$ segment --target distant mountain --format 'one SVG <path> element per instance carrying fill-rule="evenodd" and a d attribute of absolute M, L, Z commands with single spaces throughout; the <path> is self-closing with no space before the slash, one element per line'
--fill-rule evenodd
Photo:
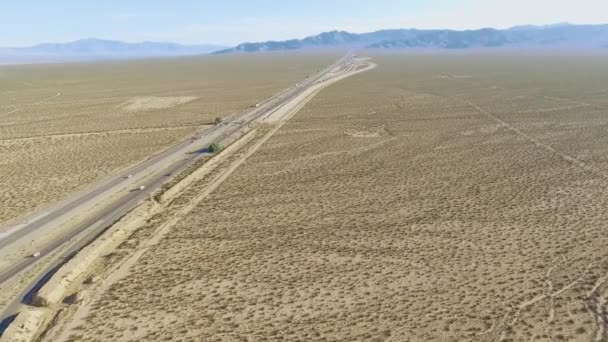
<path fill-rule="evenodd" d="M 225 46 L 209 45 L 183 45 L 174 43 L 156 42 L 126 43 L 125 42 L 90 38 L 64 43 L 48 43 L 22 48 L 4 48 L 0 49 L 0 58 L 8 59 L 6 58 L 29 60 L 71 60 L 88 59 L 116 59 L 127 58 L 180 56 L 206 54 L 226 48 Z"/>
<path fill-rule="evenodd" d="M 375 48 L 379 49 L 396 48 L 425 48 L 458 49 L 498 47 L 544 48 L 553 47 L 585 47 L 592 48 L 608 46 L 608 25 L 575 25 L 564 23 L 545 26 L 519 26 L 504 30 L 500 30 L 488 28 L 462 31 L 450 30 L 428 30 L 406 29 L 387 30 L 358 34 L 341 31 L 328 32 L 302 39 L 296 39 L 285 41 L 272 41 L 256 43 L 245 43 L 232 48 L 215 52 L 216 54 L 290 50 L 324 48 Z"/>

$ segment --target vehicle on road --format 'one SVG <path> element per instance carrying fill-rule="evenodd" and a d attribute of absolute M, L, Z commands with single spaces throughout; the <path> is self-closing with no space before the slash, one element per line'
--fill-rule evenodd
<path fill-rule="evenodd" d="M 19 256 L 24 259 L 0 274 L 0 285 L 15 276 L 24 272 L 29 266 L 39 264 L 42 259 L 42 250 L 45 254 L 45 258 L 55 258 L 55 251 L 73 241 L 78 245 L 87 244 L 94 240 L 102 229 L 108 228 L 104 225 L 90 224 L 88 222 L 114 221 L 136 206 L 149 191 L 146 186 L 135 183 L 134 174 L 138 174 L 138 179 L 144 175 L 149 175 L 145 182 L 155 188 L 163 182 L 159 177 L 175 175 L 184 170 L 203 153 L 190 153 L 191 147 L 187 139 L 173 147 L 130 169 L 133 174 L 120 174 L 89 192 L 72 197 L 57 205 L 56 209 L 39 216 L 34 220 L 28 221 L 24 228 L 18 231 L 18 239 L 13 242 L 6 239 L 0 241 L 1 243 L 15 245 L 26 244 L 31 233 L 39 229 L 43 231 L 51 226 L 82 215 L 82 208 L 98 201 L 103 202 L 98 212 L 92 213 L 90 219 L 78 225 L 64 234 L 62 233 L 57 241 L 51 240 L 38 251 L 32 254 L 25 253 Z M 201 129 L 195 137 L 209 143 L 214 140 L 223 142 L 225 137 L 239 134 L 245 127 L 260 121 L 271 112 L 291 102 L 301 89 L 297 89 L 285 94 L 281 93 L 270 102 L 261 102 L 251 105 L 261 109 L 255 110 L 245 110 L 230 118 L 222 121 L 219 126 Z M 38 280 L 31 276 L 27 281 L 20 286 L 25 291 L 29 291 L 36 286 Z M 15 311 L 21 302 L 22 296 L 14 296 L 7 311 Z M 221 151 L 222 147 L 218 142 L 209 147 L 198 150 L 213 153 Z M 60 256 L 70 255 L 75 251 L 70 248 Z M 121 180 L 127 188 L 116 186 Z M 300 83 L 302 87 L 309 83 Z M 46 273 L 47 268 L 39 272 Z M 185 157 L 178 157 L 183 153 Z"/>

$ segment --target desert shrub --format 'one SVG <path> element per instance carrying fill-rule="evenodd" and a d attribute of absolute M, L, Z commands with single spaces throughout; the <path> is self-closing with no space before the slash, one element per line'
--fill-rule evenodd
<path fill-rule="evenodd" d="M 216 117 L 214 120 L 214 124 L 217 125 L 221 124 L 223 122 L 223 118 L 221 117 Z"/>
<path fill-rule="evenodd" d="M 212 143 L 208 148 L 210 153 L 216 153 L 220 152 L 223 148 L 220 144 L 216 143 Z"/>

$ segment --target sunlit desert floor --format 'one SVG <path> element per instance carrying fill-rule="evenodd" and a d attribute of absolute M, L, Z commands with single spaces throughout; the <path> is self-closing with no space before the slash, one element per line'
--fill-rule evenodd
<path fill-rule="evenodd" d="M 91 184 L 154 155 L 214 122 L 216 117 L 224 117 L 249 107 L 296 83 L 337 59 L 338 54 L 297 55 L 299 54 L 249 56 L 197 57 L 120 62 L 8 66 L 0 66 L 0 212 L 0 226 L 59 200 Z"/>
<path fill-rule="evenodd" d="M 605 340 L 608 263 L 608 158 L 608 71 L 604 66 L 606 56 L 558 56 L 487 53 L 421 55 L 417 54 L 375 55 L 378 68 L 328 87 L 276 133 L 228 179 L 183 219 L 121 278 L 91 304 L 89 314 L 71 334 L 73 340 L 336 341 L 516 341 Z"/>

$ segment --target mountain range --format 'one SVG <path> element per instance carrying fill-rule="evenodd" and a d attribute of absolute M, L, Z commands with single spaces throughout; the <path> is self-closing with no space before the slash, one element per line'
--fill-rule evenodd
<path fill-rule="evenodd" d="M 518 26 L 502 30 L 489 28 L 462 31 L 441 29 L 435 30 L 401 29 L 383 30 L 366 33 L 351 33 L 344 31 L 331 31 L 300 39 L 251 43 L 244 43 L 232 48 L 223 46 L 203 44 L 199 45 L 187 45 L 165 42 L 152 42 L 130 43 L 118 41 L 89 38 L 66 43 L 48 43 L 18 48 L 0 48 L 0 64 L 11 63 L 114 59 L 185 56 L 189 55 L 243 53 L 313 49 L 345 49 L 358 48 L 381 49 L 458 49 L 481 48 L 527 48 L 532 49 L 555 48 L 608 48 L 608 25 L 576 25 L 564 23 L 544 26 Z"/>
<path fill-rule="evenodd" d="M 0 48 L 0 60 L 31 61 L 54 61 L 77 60 L 118 59 L 152 57 L 164 57 L 183 56 L 205 54 L 227 48 L 226 46 L 222 46 L 206 44 L 198 45 L 184 45 L 175 43 L 161 42 L 152 42 L 130 43 L 118 41 L 89 38 L 66 43 L 47 43 L 35 45 L 30 47 L 10 48 Z"/>
<path fill-rule="evenodd" d="M 450 30 L 428 30 L 406 29 L 383 30 L 367 33 L 351 33 L 343 31 L 332 31 L 300 39 L 241 44 L 233 48 L 218 51 L 214 54 L 261 52 L 266 51 L 275 51 L 328 48 L 359 48 L 382 49 L 396 48 L 448 49 L 489 48 L 507 47 L 524 48 L 567 48 L 571 47 L 586 48 L 608 47 L 608 25 L 575 25 L 564 23 L 544 26 L 519 26 L 501 30 L 489 28 L 462 31 Z"/>

